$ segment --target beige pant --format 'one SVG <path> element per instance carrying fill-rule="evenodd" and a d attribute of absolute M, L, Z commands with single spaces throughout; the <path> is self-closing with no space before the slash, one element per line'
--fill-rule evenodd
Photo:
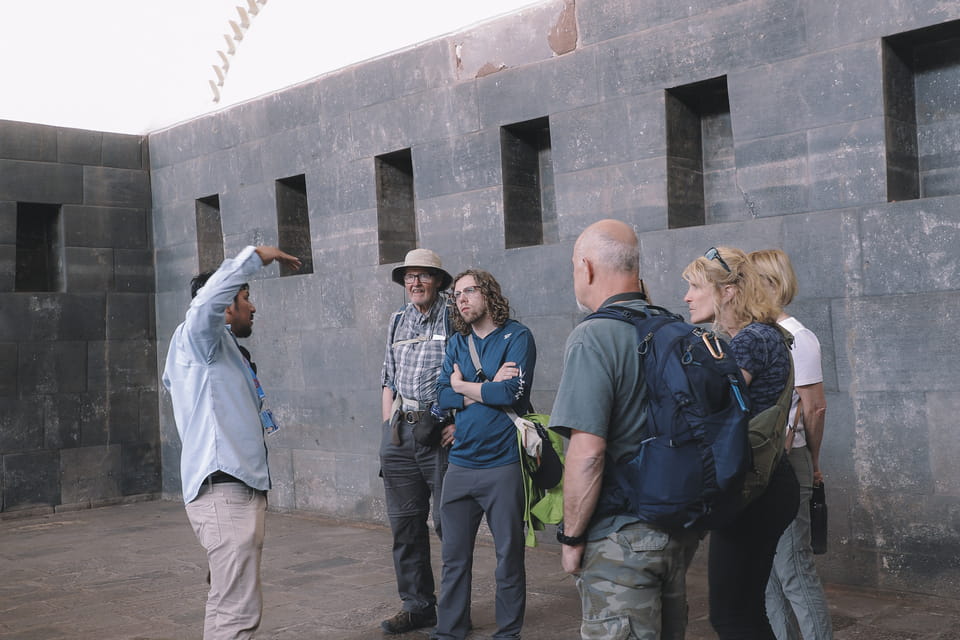
<path fill-rule="evenodd" d="M 207 552 L 210 574 L 210 589 L 207 598 L 203 640 L 244 640 L 252 637 L 260 623 L 262 610 L 260 567 L 264 533 L 266 498 L 264 492 L 251 489 L 244 484 L 231 482 L 214 484 L 203 484 L 196 499 L 185 506 L 187 514 L 198 540 Z"/>

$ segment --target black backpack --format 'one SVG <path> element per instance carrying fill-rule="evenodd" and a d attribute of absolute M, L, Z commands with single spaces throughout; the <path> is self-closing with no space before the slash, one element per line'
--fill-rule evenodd
<path fill-rule="evenodd" d="M 585 319 L 606 318 L 632 323 L 637 331 L 638 345 L 648 396 L 647 422 L 649 433 L 636 452 L 619 460 L 608 459 L 604 473 L 604 488 L 596 511 L 597 515 L 623 513 L 635 515 L 644 522 L 668 529 L 685 528 L 710 529 L 728 524 L 743 506 L 742 492 L 745 475 L 752 467 L 752 455 L 748 435 L 749 409 L 744 392 L 746 386 L 740 370 L 732 356 L 724 351 L 725 344 L 714 333 L 684 322 L 682 318 L 662 308 L 649 306 L 646 312 L 615 305 L 600 308 Z"/>

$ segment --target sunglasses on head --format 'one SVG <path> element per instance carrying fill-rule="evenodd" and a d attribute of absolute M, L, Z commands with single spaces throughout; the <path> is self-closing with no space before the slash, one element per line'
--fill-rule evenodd
<path fill-rule="evenodd" d="M 718 261 L 723 268 L 729 273 L 732 271 L 729 266 L 721 256 L 718 250 L 714 247 L 712 247 L 705 252 L 704 257 L 709 260 L 714 260 Z"/>

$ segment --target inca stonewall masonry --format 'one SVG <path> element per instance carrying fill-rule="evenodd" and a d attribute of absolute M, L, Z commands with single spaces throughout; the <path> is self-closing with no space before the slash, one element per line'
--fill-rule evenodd
<path fill-rule="evenodd" d="M 817 333 L 823 346 L 828 412 L 823 455 L 831 517 L 830 553 L 817 561 L 825 580 L 960 597 L 960 442 L 955 427 L 960 401 L 952 345 L 960 302 L 960 5 L 930 0 L 693 0 L 551 0 L 522 12 L 343 70 L 143 138 L 14 123 L 0 125 L 0 407 L 3 510 L 74 508 L 145 495 L 179 498 L 178 442 L 168 396 L 156 384 L 169 338 L 189 302 L 189 276 L 252 243 L 276 243 L 311 260 L 303 274 L 289 275 L 270 267 L 251 286 L 259 314 L 251 346 L 283 431 L 269 440 L 274 509 L 316 511 L 352 519 L 385 522 L 378 468 L 379 378 L 388 316 L 404 302 L 402 290 L 388 274 L 413 245 L 434 248 L 452 273 L 472 265 L 487 268 L 500 280 L 518 318 L 531 327 L 539 344 L 534 401 L 549 412 L 560 373 L 563 341 L 577 321 L 569 265 L 573 240 L 586 225 L 605 216 L 627 220 L 640 234 L 642 274 L 657 303 L 682 311 L 682 267 L 710 246 L 782 247 L 792 255 L 803 289 L 790 311 Z M 39 263 L 47 279 L 23 276 Z"/>

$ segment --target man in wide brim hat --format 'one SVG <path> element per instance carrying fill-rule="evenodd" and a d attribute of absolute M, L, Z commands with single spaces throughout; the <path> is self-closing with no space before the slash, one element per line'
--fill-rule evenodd
<path fill-rule="evenodd" d="M 442 264 L 438 255 L 429 249 L 418 248 L 412 250 L 407 253 L 403 264 L 393 269 L 392 274 L 392 280 L 398 284 L 404 285 L 404 277 L 408 269 L 413 268 L 421 268 L 430 270 L 433 273 L 441 276 L 437 290 L 444 290 L 448 289 L 452 282 L 452 276 L 442 268 Z"/>
<path fill-rule="evenodd" d="M 404 263 L 392 270 L 392 280 L 405 288 L 409 302 L 391 316 L 381 378 L 383 423 L 380 451 L 381 474 L 384 482 L 386 508 L 393 536 L 393 557 L 399 595 L 402 602 L 401 611 L 381 623 L 382 632 L 391 635 L 434 626 L 437 619 L 434 575 L 431 565 L 428 522 L 431 495 L 433 499 L 433 522 L 437 535 L 441 535 L 439 504 L 443 478 L 447 465 L 446 447 L 453 441 L 453 415 L 430 413 L 437 400 L 437 382 L 451 329 L 446 291 L 452 283 L 452 276 L 443 269 L 439 255 L 427 249 L 417 248 L 407 253 Z"/>

